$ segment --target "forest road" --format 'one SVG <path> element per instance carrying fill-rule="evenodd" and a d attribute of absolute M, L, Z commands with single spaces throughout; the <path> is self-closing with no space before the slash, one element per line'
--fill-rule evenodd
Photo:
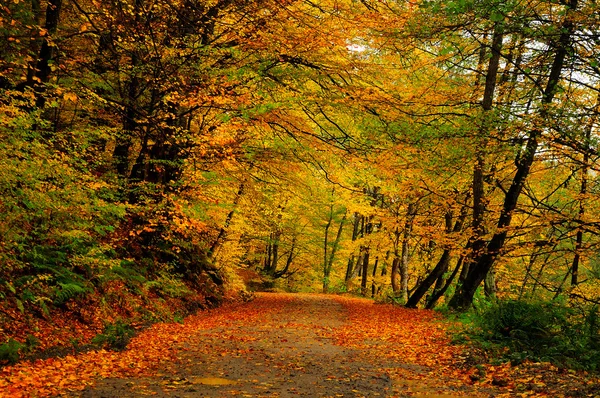
<path fill-rule="evenodd" d="M 489 396 L 462 388 L 445 387 L 441 380 L 433 384 L 427 380 L 428 369 L 423 366 L 398 363 L 384 363 L 390 359 L 377 359 L 360 349 L 336 344 L 340 330 L 351 327 L 347 307 L 342 300 L 334 296 L 310 294 L 277 294 L 259 293 L 254 301 L 232 307 L 225 311 L 220 309 L 221 318 L 210 327 L 196 330 L 194 334 L 166 349 L 176 350 L 178 360 L 165 365 L 152 377 L 124 378 L 109 378 L 98 381 L 96 385 L 76 394 L 81 397 L 134 397 L 147 396 L 170 397 L 385 397 L 434 397 Z M 413 375 L 400 381 L 385 370 L 396 367 Z M 198 316 L 210 316 L 209 312 Z"/>

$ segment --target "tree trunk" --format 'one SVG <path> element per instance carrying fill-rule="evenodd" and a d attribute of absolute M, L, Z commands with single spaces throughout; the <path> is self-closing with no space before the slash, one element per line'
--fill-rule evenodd
<path fill-rule="evenodd" d="M 494 267 L 492 267 L 488 272 L 485 278 L 484 279 L 484 290 L 486 297 L 493 299 L 496 297 L 497 288 L 496 283 L 496 275 Z"/>
<path fill-rule="evenodd" d="M 345 283 L 347 284 L 351 279 L 354 267 L 355 256 L 353 253 L 348 260 L 347 267 L 346 266 Z"/>
<path fill-rule="evenodd" d="M 134 50 L 131 55 L 131 76 L 128 83 L 127 90 L 127 96 L 124 100 L 126 107 L 124 118 L 122 123 L 123 129 L 121 135 L 117 137 L 117 141 L 113 153 L 113 157 L 115 161 L 115 166 L 118 176 L 126 180 L 130 177 L 129 156 L 132 144 L 132 133 L 137 128 L 136 115 L 136 107 L 138 99 L 139 81 L 137 68 L 140 63 L 138 55 Z M 142 6 L 141 0 L 135 0 L 134 5 L 135 24 L 140 24 L 141 16 L 140 10 Z"/>
<path fill-rule="evenodd" d="M 275 271 L 273 275 L 275 279 L 276 278 L 279 278 L 283 276 L 287 273 L 288 273 L 290 267 L 294 259 L 294 251 L 296 247 L 297 240 L 297 236 L 294 236 L 290 250 L 290 251 L 287 258 L 286 263 L 283 269 L 279 271 Z"/>
<path fill-rule="evenodd" d="M 346 219 L 347 213 L 344 213 L 344 215 L 341 220 L 338 229 L 334 243 L 331 249 L 331 252 L 329 258 L 329 266 L 331 270 L 331 265 L 332 265 L 335 258 L 335 255 L 338 249 Z"/>
<path fill-rule="evenodd" d="M 529 261 L 526 270 L 525 276 L 523 279 L 519 293 L 518 301 L 519 300 L 523 298 L 528 281 L 532 274 L 532 270 L 535 263 L 539 255 L 539 254 L 538 250 L 530 255 Z"/>
<path fill-rule="evenodd" d="M 373 268 L 372 273 L 372 279 L 371 292 L 371 296 L 372 298 L 375 297 L 376 289 L 375 283 L 375 279 L 378 267 L 379 259 L 380 258 L 376 257 Z"/>
<path fill-rule="evenodd" d="M 406 303 L 406 307 L 415 309 L 422 298 L 434 283 L 436 283 L 434 293 L 442 288 L 443 284 L 443 276 L 448 270 L 451 257 L 451 248 L 445 248 L 441 257 L 436 265 L 429 275 L 418 285 Z M 462 207 L 460 215 L 452 227 L 452 213 L 448 212 L 445 216 L 446 232 L 447 234 L 460 232 L 462 229 L 467 215 L 468 209 L 467 205 Z"/>
<path fill-rule="evenodd" d="M 208 252 L 208 257 L 213 258 L 218 250 L 224 242 L 227 236 L 228 231 L 232 220 L 239 202 L 244 192 L 244 183 L 241 183 L 235 198 L 234 198 L 232 211 L 229 212 L 227 216 L 223 226 L 221 228 L 217 237 L 211 246 Z"/>
<path fill-rule="evenodd" d="M 346 218 L 347 213 L 344 213 L 344 215 L 340 222 L 334 243 L 331 249 L 330 255 L 329 256 L 327 265 L 325 269 L 323 290 L 324 294 L 328 292 L 329 284 L 329 279 L 335 257 L 336 252 L 338 248 Z"/>
<path fill-rule="evenodd" d="M 393 260 L 391 272 L 391 280 L 392 290 L 396 295 L 400 290 L 400 276 L 399 272 L 400 262 L 400 258 L 396 256 L 395 256 Z"/>
<path fill-rule="evenodd" d="M 578 278 L 579 274 L 579 267 L 583 245 L 583 230 L 581 225 L 584 221 L 585 209 L 585 198 L 588 192 L 588 180 L 589 160 L 590 141 L 592 132 L 598 112 L 600 109 L 600 94 L 599 92 L 594 109 L 594 115 L 586 126 L 584 141 L 584 149 L 583 162 L 581 172 L 580 195 L 578 217 L 578 226 L 576 236 L 575 253 L 571 268 L 571 286 L 576 286 L 579 282 Z"/>
<path fill-rule="evenodd" d="M 408 264 L 409 260 L 408 245 L 408 236 L 405 236 L 402 243 L 402 252 L 400 262 L 400 297 L 403 302 L 406 302 L 408 297 Z"/>
<path fill-rule="evenodd" d="M 454 270 L 450 276 L 446 281 L 443 287 L 442 286 L 439 290 L 435 290 L 432 294 L 428 299 L 425 308 L 428 309 L 433 309 L 438 300 L 443 296 L 449 287 L 461 268 L 464 263 L 464 256 L 461 256 L 457 262 L 457 264 Z"/>
<path fill-rule="evenodd" d="M 444 285 L 446 280 L 445 275 L 448 269 L 448 267 L 444 273 L 444 274 L 440 275 L 437 279 L 434 286 L 432 294 L 434 294 L 440 290 L 441 290 Z"/>
<path fill-rule="evenodd" d="M 35 69 L 34 81 L 29 83 L 34 87 L 36 98 L 36 107 L 43 108 L 45 104 L 45 99 L 44 95 L 45 89 L 45 84 L 49 81 L 50 75 L 52 71 L 51 67 L 51 63 L 57 55 L 58 51 L 51 36 L 57 32 L 58 25 L 62 3 L 62 0 L 48 0 L 46 11 L 45 27 L 46 33 L 41 46 Z"/>
<path fill-rule="evenodd" d="M 333 205 L 330 205 L 329 213 L 329 217 L 326 224 L 324 229 L 323 258 L 323 292 L 326 293 L 328 289 L 329 283 L 329 278 L 328 255 L 328 238 L 329 230 L 331 226 L 333 219 Z"/>
<path fill-rule="evenodd" d="M 447 271 L 449 263 L 451 257 L 451 253 L 450 249 L 445 249 L 441 257 L 433 270 L 417 287 L 413 293 L 410 297 L 406 302 L 405 306 L 408 308 L 417 308 L 417 306 L 420 301 L 437 279 L 443 275 Z"/>
<path fill-rule="evenodd" d="M 405 225 L 403 234 L 401 254 L 400 271 L 400 297 L 403 302 L 406 302 L 408 298 L 408 277 L 409 249 L 409 240 L 411 235 L 414 218 L 416 211 L 416 204 L 410 203 L 407 210 Z"/>
<path fill-rule="evenodd" d="M 273 234 L 274 238 L 272 244 L 272 255 L 270 268 L 269 273 L 272 277 L 275 273 L 277 268 L 279 257 L 279 241 L 281 233 L 278 231 Z"/>
<path fill-rule="evenodd" d="M 473 254 L 467 257 L 459 280 L 461 284 L 464 283 L 474 259 L 484 250 L 485 244 L 484 238 L 485 232 L 484 220 L 486 211 L 485 188 L 486 151 L 488 145 L 489 119 L 493 104 L 501 54 L 503 35 L 503 23 L 496 23 L 492 37 L 491 50 L 491 56 L 488 63 L 483 98 L 481 105 L 482 111 L 480 124 L 478 134 L 479 140 L 476 150 L 476 160 L 473 170 L 472 187 L 473 201 L 472 234 L 469 240 L 468 246 Z"/>
<path fill-rule="evenodd" d="M 35 84 L 35 79 L 37 71 L 37 64 L 39 60 L 39 55 L 42 43 L 44 39 L 42 38 L 31 37 L 29 44 L 29 54 L 38 54 L 38 58 L 27 63 L 26 81 L 16 87 L 21 90 L 25 87 L 33 87 Z M 40 0 L 31 0 L 31 14 L 33 18 L 32 23 L 33 21 L 34 26 L 45 24 L 45 21 L 42 21 L 41 16 L 42 13 Z M 3 89 L 8 87 L 2 87 Z"/>
<path fill-rule="evenodd" d="M 360 267 L 360 256 L 355 266 L 355 253 L 350 255 L 347 265 L 347 269 L 346 271 L 345 280 L 346 288 L 348 289 L 350 285 L 350 282 L 354 275 L 354 271 L 355 267 Z M 353 221 L 352 242 L 354 242 L 357 240 L 359 233 L 361 215 L 355 212 Z"/>
<path fill-rule="evenodd" d="M 365 252 L 363 258 L 362 267 L 361 274 L 362 272 L 361 287 L 361 295 L 366 297 L 367 293 L 368 271 L 369 262 L 370 250 L 371 249 L 367 248 L 366 247 Z"/>
<path fill-rule="evenodd" d="M 263 269 L 265 273 L 269 274 L 271 267 L 271 262 L 272 242 L 271 244 L 272 233 L 269 237 L 265 251 L 265 259 Z"/>

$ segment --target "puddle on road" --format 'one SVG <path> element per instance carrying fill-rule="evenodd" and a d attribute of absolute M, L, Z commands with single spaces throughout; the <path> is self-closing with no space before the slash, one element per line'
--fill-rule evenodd
<path fill-rule="evenodd" d="M 213 377 L 193 377 L 188 380 L 193 384 L 198 384 L 215 386 L 219 386 L 236 384 L 236 381 L 231 380 L 223 378 Z"/>
<path fill-rule="evenodd" d="M 401 379 L 403 380 L 394 380 L 394 384 L 397 388 L 399 387 L 405 389 L 409 392 L 411 392 L 413 397 L 420 398 L 429 398 L 433 397 L 440 398 L 460 398 L 461 396 L 455 394 L 444 392 L 434 386 L 430 385 L 425 381 L 421 380 Z"/>

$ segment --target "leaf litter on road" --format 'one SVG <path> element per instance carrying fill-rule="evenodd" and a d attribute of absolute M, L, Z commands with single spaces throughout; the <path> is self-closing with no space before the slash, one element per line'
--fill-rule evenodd
<path fill-rule="evenodd" d="M 483 374 L 478 378 L 473 377 L 474 368 L 464 366 L 464 347 L 450 344 L 447 321 L 433 311 L 403 309 L 396 306 L 376 304 L 369 300 L 346 296 L 271 293 L 259 295 L 250 303 L 228 305 L 188 317 L 183 324 L 173 323 L 156 324 L 132 339 L 126 350 L 119 352 L 101 350 L 58 358 L 25 362 L 0 370 L 0 396 L 15 397 L 75 396 L 96 397 L 117 394 L 124 397 L 145 395 L 164 396 L 382 396 L 432 396 L 445 397 L 468 396 L 556 396 L 558 390 L 548 390 L 540 378 L 508 364 L 478 368 Z M 530 384 L 531 389 L 519 392 L 515 388 L 518 382 Z"/>

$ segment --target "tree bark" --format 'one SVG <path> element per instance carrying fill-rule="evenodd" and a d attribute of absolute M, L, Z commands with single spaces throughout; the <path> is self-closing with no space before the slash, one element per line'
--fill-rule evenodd
<path fill-rule="evenodd" d="M 460 276 L 460 283 L 464 283 L 474 259 L 484 250 L 485 245 L 484 236 L 486 232 L 484 222 L 486 210 L 485 189 L 486 149 L 487 151 L 490 111 L 492 111 L 501 54 L 503 36 L 503 28 L 502 23 L 496 23 L 492 37 L 491 48 L 491 56 L 489 60 L 486 74 L 483 98 L 481 105 L 482 111 L 481 119 L 478 134 L 479 140 L 476 150 L 476 158 L 473 170 L 472 187 L 473 201 L 472 234 L 468 246 L 473 254 L 467 257 Z"/>
<path fill-rule="evenodd" d="M 281 233 L 277 230 L 273 235 L 274 238 L 272 244 L 272 257 L 270 266 L 270 270 L 269 274 L 274 275 L 277 268 L 279 257 L 279 241 Z"/>
<path fill-rule="evenodd" d="M 278 262 L 279 258 L 279 243 L 281 236 L 281 231 L 278 230 L 270 234 L 267 249 L 267 253 L 264 270 L 266 274 L 272 277 L 274 276 L 277 269 Z"/>
<path fill-rule="evenodd" d="M 378 267 L 379 261 L 379 257 L 376 257 L 375 260 L 373 267 L 372 274 L 371 294 L 372 299 L 374 296 L 375 298 L 376 288 L 375 283 L 375 279 Z"/>
<path fill-rule="evenodd" d="M 283 269 L 279 271 L 275 270 L 273 274 L 274 279 L 275 278 L 280 278 L 289 272 L 289 269 L 291 266 L 295 257 L 294 255 L 294 251 L 296 247 L 297 239 L 296 235 L 294 236 L 290 250 L 284 267 Z"/>
<path fill-rule="evenodd" d="M 208 258 L 213 258 L 218 250 L 224 242 L 227 236 L 227 233 L 236 210 L 239 202 L 244 192 L 244 183 L 241 183 L 235 198 L 234 198 L 232 210 L 227 214 L 224 224 L 221 228 L 217 237 L 211 246 L 208 252 Z"/>
<path fill-rule="evenodd" d="M 400 277 L 399 272 L 400 262 L 400 258 L 396 256 L 395 256 L 392 263 L 391 275 L 391 279 L 392 291 L 395 293 L 399 292 L 400 288 Z"/>
<path fill-rule="evenodd" d="M 491 267 L 484 279 L 484 291 L 487 298 L 494 299 L 496 296 L 497 289 L 496 282 L 496 275 L 494 267 Z"/>
<path fill-rule="evenodd" d="M 328 277 L 329 279 L 328 258 L 328 240 L 329 230 L 333 221 L 333 206 L 331 203 L 329 211 L 329 217 L 326 224 L 324 229 L 323 258 L 323 292 L 326 293 L 328 289 L 329 282 Z"/>
<path fill-rule="evenodd" d="M 416 212 L 416 204 L 410 203 L 407 210 L 406 218 L 403 235 L 402 243 L 400 267 L 400 297 L 403 302 L 406 302 L 408 298 L 408 282 L 409 244 L 409 240 L 411 235 L 414 219 Z"/>
<path fill-rule="evenodd" d="M 590 141 L 595 119 L 600 108 L 600 94 L 599 92 L 594 109 L 594 114 L 586 127 L 584 139 L 584 152 L 581 172 L 580 193 L 578 216 L 577 220 L 579 224 L 576 235 L 575 252 L 571 268 L 571 286 L 576 286 L 579 282 L 579 266 L 581 259 L 581 252 L 583 248 L 583 229 L 580 225 L 584 222 L 585 208 L 585 197 L 588 192 L 588 185 L 589 157 Z"/>
<path fill-rule="evenodd" d="M 58 51 L 52 37 L 57 31 L 62 4 L 62 0 L 48 0 L 48 4 L 46 10 L 45 28 L 46 34 L 43 39 L 35 69 L 34 81 L 29 83 L 34 87 L 36 98 L 36 106 L 43 109 L 45 102 L 44 94 L 45 90 L 45 85 L 49 80 L 52 71 L 51 64 L 55 59 Z"/>
<path fill-rule="evenodd" d="M 427 301 L 425 308 L 428 309 L 433 309 L 438 300 L 443 296 L 462 267 L 464 263 L 464 256 L 461 256 L 457 262 L 457 264 L 454 270 L 450 276 L 446 281 L 443 287 L 438 290 L 434 291 Z"/>
<path fill-rule="evenodd" d="M 361 273 L 362 271 L 361 288 L 361 295 L 366 297 L 367 293 L 368 271 L 369 262 L 370 250 L 371 249 L 367 248 L 366 248 L 364 253 Z"/>
<path fill-rule="evenodd" d="M 355 254 L 351 254 L 348 261 L 347 266 L 345 277 L 345 281 L 347 289 L 349 288 L 350 282 L 353 277 L 355 268 L 359 266 L 360 262 L 360 253 L 359 258 L 355 265 Z M 354 215 L 353 223 L 352 242 L 355 242 L 359 236 L 361 219 L 361 215 L 355 212 Z"/>
<path fill-rule="evenodd" d="M 345 282 L 346 284 L 350 281 L 354 267 L 355 256 L 353 253 L 348 260 L 347 266 L 346 267 Z"/>
<path fill-rule="evenodd" d="M 439 290 L 442 288 L 443 276 L 448 270 L 452 252 L 450 248 L 445 248 L 437 264 L 428 276 L 417 286 L 405 305 L 407 308 L 416 308 L 423 297 L 434 283 L 438 283 L 434 292 Z M 452 227 L 452 215 L 449 211 L 445 216 L 446 222 L 446 233 L 459 233 L 462 229 L 467 215 L 468 207 L 464 206 L 462 209 L 460 215 Z"/>
<path fill-rule="evenodd" d="M 451 252 L 450 249 L 445 249 L 443 253 L 438 262 L 432 271 L 417 287 L 413 293 L 410 297 L 406 302 L 405 306 L 408 308 L 417 308 L 418 303 L 440 276 L 441 276 L 447 271 L 451 256 Z"/>
<path fill-rule="evenodd" d="M 344 215 L 340 222 L 334 243 L 331 250 L 329 257 L 326 261 L 328 262 L 325 269 L 324 278 L 323 293 L 327 293 L 329 288 L 329 279 L 336 253 L 340 242 L 346 218 L 347 213 L 344 213 Z"/>

